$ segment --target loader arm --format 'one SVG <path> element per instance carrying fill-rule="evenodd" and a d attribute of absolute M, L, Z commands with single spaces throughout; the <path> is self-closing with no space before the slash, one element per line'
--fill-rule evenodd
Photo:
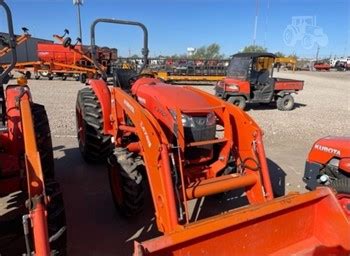
<path fill-rule="evenodd" d="M 48 231 L 46 215 L 47 215 L 46 208 L 47 199 L 45 193 L 44 181 L 40 157 L 37 146 L 30 103 L 29 91 L 27 87 L 21 87 L 22 91 L 20 96 L 18 99 L 22 120 L 23 138 L 24 142 L 26 171 L 29 199 L 27 205 L 29 209 L 29 217 L 32 223 L 35 251 L 36 255 L 44 255 L 42 256 L 50 255 L 50 249 L 48 237 Z"/>

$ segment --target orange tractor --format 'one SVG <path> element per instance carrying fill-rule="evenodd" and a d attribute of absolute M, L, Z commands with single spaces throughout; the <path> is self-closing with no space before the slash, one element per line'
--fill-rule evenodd
<path fill-rule="evenodd" d="M 342 207 L 347 215 L 350 216 L 350 137 L 327 137 L 319 139 L 315 142 L 310 152 L 305 166 L 305 170 L 303 179 L 306 184 L 306 188 L 309 190 L 314 190 L 318 187 L 323 186 L 331 187 L 336 193 Z"/>
<path fill-rule="evenodd" d="M 13 32 L 12 16 L 9 7 L 4 1 L 0 0 L 0 6 L 4 8 L 7 17 L 9 37 L 1 39 L 3 44 L 7 47 L 12 56 L 12 63 L 0 72 L 0 165 L 0 255 L 34 255 L 65 255 L 66 251 L 65 212 L 64 213 L 62 194 L 57 183 L 54 178 L 54 167 L 52 145 L 48 120 L 44 106 L 33 103 L 30 91 L 24 78 L 19 78 L 17 84 L 9 84 L 4 88 L 9 81 L 9 73 L 15 65 L 17 60 L 16 47 L 16 39 Z"/>
<path fill-rule="evenodd" d="M 324 255 L 328 253 L 347 255 L 350 251 L 350 223 L 335 197 L 329 188 L 321 188 L 305 194 L 292 193 L 286 196 L 274 199 L 262 138 L 262 132 L 258 125 L 245 113 L 235 106 L 196 88 L 167 84 L 152 75 L 141 72 L 147 64 L 148 52 L 148 33 L 146 27 L 139 22 L 110 19 L 98 19 L 91 25 L 91 45 L 94 57 L 96 25 L 102 22 L 140 27 L 144 33 L 143 64 L 139 73 L 128 70 L 116 70 L 112 84 L 100 80 L 89 80 L 87 87 L 78 92 L 76 108 L 77 132 L 80 151 L 87 162 L 107 161 L 111 191 L 117 210 L 126 217 L 130 217 L 142 211 L 144 203 L 146 179 L 149 186 L 153 202 L 157 227 L 165 235 L 141 242 L 135 242 L 134 255 Z M 226 192 L 243 189 L 248 200 L 248 205 L 199 220 L 193 217 L 193 202 L 205 197 L 214 199 Z"/>

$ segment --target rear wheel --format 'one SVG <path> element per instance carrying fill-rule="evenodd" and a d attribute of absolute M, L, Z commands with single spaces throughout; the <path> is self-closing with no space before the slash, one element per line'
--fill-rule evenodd
<path fill-rule="evenodd" d="M 50 248 L 52 251 L 52 255 L 56 255 L 63 256 L 67 254 L 66 249 L 67 238 L 65 210 L 64 206 L 62 193 L 59 185 L 54 179 L 54 164 L 53 151 L 50 133 L 50 129 L 46 112 L 44 106 L 37 104 L 32 104 L 31 108 L 36 139 L 37 147 L 39 152 L 42 169 L 44 175 L 45 189 L 46 195 L 50 198 L 47 209 L 48 238 L 54 238 L 50 243 Z M 7 255 L 20 255 L 26 251 L 22 223 L 22 216 L 29 213 L 27 208 L 26 210 L 24 201 L 28 198 L 27 192 L 22 190 L 21 196 L 12 198 L 16 204 L 16 212 L 12 211 L 13 216 L 4 221 L 0 220 L 0 222 L 2 229 L 0 240 L 0 254 Z M 33 237 L 31 232 L 30 237 L 30 244 L 31 250 L 34 250 Z M 8 230 L 4 228 L 8 226 Z"/>
<path fill-rule="evenodd" d="M 108 170 L 110 186 L 114 203 L 118 211 L 125 217 L 131 217 L 136 215 L 142 211 L 144 204 L 144 195 L 145 191 L 143 179 L 141 172 L 143 168 L 143 162 L 140 156 L 134 154 L 129 152 L 123 148 L 116 148 L 113 155 L 108 158 L 109 166 Z"/>
<path fill-rule="evenodd" d="M 30 71 L 26 71 L 25 73 L 25 77 L 28 79 L 31 79 L 31 72 Z"/>
<path fill-rule="evenodd" d="M 54 160 L 52 146 L 52 141 L 49 123 L 46 111 L 44 106 L 39 104 L 32 104 L 32 112 L 34 127 L 37 143 L 38 150 L 40 154 L 42 168 L 45 179 L 54 179 Z"/>
<path fill-rule="evenodd" d="M 82 75 L 81 73 L 79 78 L 80 82 L 85 84 L 87 80 L 87 76 L 84 72 Z"/>
<path fill-rule="evenodd" d="M 76 105 L 76 115 L 77 135 L 79 144 L 79 148 L 82 155 L 86 162 L 101 162 L 106 160 L 111 151 L 111 136 L 103 134 L 103 120 L 102 111 L 100 103 L 95 94 L 89 86 L 79 91 L 78 93 Z"/>
<path fill-rule="evenodd" d="M 55 180 L 51 179 L 50 180 L 46 180 L 45 184 L 46 194 L 50 199 L 47 209 L 48 217 L 47 216 L 49 238 L 54 238 L 50 243 L 50 249 L 55 252 L 53 255 L 63 256 L 67 254 L 67 241 L 66 220 L 65 211 L 62 192 L 58 183 Z"/>
<path fill-rule="evenodd" d="M 287 94 L 282 97 L 278 97 L 278 99 L 276 101 L 277 109 L 281 111 L 289 111 L 293 109 L 294 107 L 294 98 L 289 94 Z"/>
<path fill-rule="evenodd" d="M 242 109 L 243 110 L 245 109 L 246 105 L 246 99 L 242 96 L 232 96 L 230 97 L 229 97 L 227 101 Z"/>
<path fill-rule="evenodd" d="M 66 219 L 62 193 L 59 185 L 54 179 L 54 162 L 52 142 L 49 123 L 46 111 L 43 105 L 37 104 L 32 104 L 32 110 L 33 120 L 38 150 L 40 154 L 41 165 L 44 176 L 46 195 L 51 199 L 47 207 L 48 219 L 47 217 L 49 237 L 57 234 L 57 239 L 50 243 L 50 248 L 56 252 L 56 255 L 66 255 L 66 249 L 67 237 L 65 229 L 66 229 Z"/>

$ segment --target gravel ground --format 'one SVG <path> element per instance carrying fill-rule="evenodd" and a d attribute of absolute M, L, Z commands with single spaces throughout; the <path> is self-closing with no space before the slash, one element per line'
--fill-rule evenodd
<path fill-rule="evenodd" d="M 83 85 L 74 81 L 64 81 L 30 80 L 29 84 L 35 101 L 46 106 L 50 120 L 55 152 L 57 177 L 61 184 L 64 193 L 68 224 L 69 236 L 69 255 L 129 255 L 133 248 L 132 240 L 137 237 L 140 242 L 155 235 L 152 206 L 143 215 L 131 223 L 120 218 L 114 209 L 108 185 L 108 179 L 104 166 L 88 166 L 82 160 L 78 151 L 75 135 L 75 103 L 77 92 Z M 282 112 L 272 107 L 250 106 L 247 112 L 252 116 L 264 131 L 265 135 L 264 140 L 269 163 L 274 175 L 285 178 L 281 185 L 286 185 L 286 191 L 302 191 L 304 186 L 302 180 L 304 165 L 307 154 L 315 140 L 321 137 L 329 135 L 349 135 L 350 83 L 350 73 L 326 72 L 322 73 L 312 72 L 279 72 L 274 76 L 301 80 L 305 80 L 305 89 L 294 97 L 298 106 L 291 112 Z M 213 92 L 213 86 L 200 86 L 204 90 Z"/>

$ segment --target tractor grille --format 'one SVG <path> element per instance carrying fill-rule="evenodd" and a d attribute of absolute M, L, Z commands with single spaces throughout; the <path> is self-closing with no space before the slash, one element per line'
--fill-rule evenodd
<path fill-rule="evenodd" d="M 185 139 L 186 143 L 194 142 L 211 140 L 215 139 L 216 129 L 216 125 L 207 126 L 204 124 L 203 126 L 191 127 L 185 127 L 184 129 L 185 135 Z M 211 143 L 210 145 L 206 145 L 195 147 L 187 148 L 185 152 L 185 156 L 187 160 L 211 159 L 213 155 L 213 146 Z"/>
<path fill-rule="evenodd" d="M 216 125 L 208 126 L 204 125 L 201 127 L 185 127 L 184 130 L 185 134 L 185 138 L 186 142 L 195 142 L 202 141 L 211 140 L 215 139 L 216 127 Z"/>

